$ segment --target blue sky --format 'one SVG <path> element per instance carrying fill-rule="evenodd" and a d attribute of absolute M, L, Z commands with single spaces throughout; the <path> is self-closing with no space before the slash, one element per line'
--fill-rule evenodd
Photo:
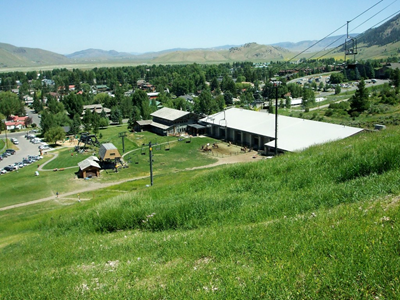
<path fill-rule="evenodd" d="M 262 44 L 270 44 L 289 41 L 294 42 L 305 40 L 319 40 L 337 29 L 375 4 L 380 3 L 350 24 L 350 30 L 359 25 L 390 4 L 392 5 L 354 31 L 361 33 L 400 10 L 400 0 L 340 0 L 331 1 L 323 0 L 274 0 L 202 0 L 150 0 L 146 1 L 128 0 L 78 0 L 22 0 L 18 1 L 0 0 L 1 15 L 0 22 L 0 42 L 22 47 L 40 48 L 62 54 L 68 54 L 90 48 L 142 53 L 177 48 L 206 48 L 224 45 L 240 45 L 250 42 Z M 333 35 L 345 34 L 347 29 L 343 28 Z"/>

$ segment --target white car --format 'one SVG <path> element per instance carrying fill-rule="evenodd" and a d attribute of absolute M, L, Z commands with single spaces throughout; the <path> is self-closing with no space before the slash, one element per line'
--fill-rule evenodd
<path fill-rule="evenodd" d="M 6 170 L 2 169 L 0 170 L 0 174 L 5 174 L 8 172 Z"/>
<path fill-rule="evenodd" d="M 45 144 L 44 145 L 40 145 L 38 148 L 40 149 L 38 150 L 46 150 L 50 149 L 49 145 Z"/>

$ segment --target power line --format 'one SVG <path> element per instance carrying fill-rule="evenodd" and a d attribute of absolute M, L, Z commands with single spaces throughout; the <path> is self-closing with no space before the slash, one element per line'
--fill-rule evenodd
<path fill-rule="evenodd" d="M 386 21 L 396 15 L 400 13 L 400 10 L 399 10 L 385 19 L 379 22 L 368 29 L 359 35 L 357 36 L 360 37 L 361 37 L 369 30 Z M 334 48 L 333 48 L 329 51 L 323 55 L 317 58 L 316 60 L 318 60 L 327 55 L 331 53 L 337 49 L 338 48 L 342 47 L 344 44 L 343 42 L 342 44 Z"/>
<path fill-rule="evenodd" d="M 346 26 L 347 24 L 348 23 L 353 21 L 362 15 L 367 12 L 374 7 L 383 1 L 384 0 L 381 0 L 375 4 L 357 16 L 350 21 L 349 21 L 345 24 L 340 27 L 328 35 L 318 41 L 304 50 L 293 57 L 292 58 L 288 60 L 288 62 L 292 61 L 292 60 L 302 54 L 316 45 L 330 36 L 334 33 Z"/>
<path fill-rule="evenodd" d="M 373 18 L 396 2 L 398 1 L 396 0 L 378 12 L 356 27 L 350 32 L 352 32 L 354 31 L 362 25 L 364 24 Z M 320 51 L 308 58 L 309 59 L 311 59 L 320 53 L 326 50 L 326 48 L 327 48 L 341 39 L 346 35 L 341 35 L 341 36 L 331 43 L 325 47 L 325 49 Z M 341 44 L 341 45 L 335 47 L 334 49 L 335 49 L 344 45 L 345 44 Z M 326 55 L 326 54 L 322 56 L 322 57 Z M 373 27 L 376 26 L 375 24 Z M 358 35 L 361 36 L 362 34 Z M 326 53 L 329 54 L 330 52 Z M 318 59 L 321 58 L 320 56 Z M 390 15 L 389 19 L 391 17 Z M 380 22 L 382 22 L 381 20 Z"/>

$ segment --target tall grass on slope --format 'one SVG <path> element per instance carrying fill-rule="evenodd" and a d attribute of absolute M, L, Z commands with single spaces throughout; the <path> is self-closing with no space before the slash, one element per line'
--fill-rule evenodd
<path fill-rule="evenodd" d="M 143 229 L 153 231 L 160 231 L 172 229 L 193 229 L 205 226 L 213 226 L 247 224 L 271 220 L 285 216 L 292 216 L 312 211 L 324 207 L 333 207 L 340 204 L 369 200 L 375 197 L 399 193 L 400 171 L 400 139 L 398 128 L 382 132 L 368 133 L 343 141 L 311 148 L 298 154 L 287 154 L 273 159 L 256 163 L 231 166 L 211 171 L 192 180 L 189 172 L 187 181 L 169 187 L 155 186 L 145 192 L 127 194 L 110 199 L 80 215 L 61 219 L 56 225 L 44 223 L 45 228 L 57 228 L 62 231 L 74 229 L 87 231 L 106 232 L 129 229 Z"/>
<path fill-rule="evenodd" d="M 388 198 L 379 201 L 347 204 L 327 209 L 322 208 L 309 213 L 252 224 L 235 224 L 189 230 L 170 230 L 159 232 L 136 230 L 119 231 L 111 234 L 83 234 L 71 231 L 59 236 L 46 232 L 1 249 L 0 282 L 0 296 L 5 299 L 175 299 L 376 299 L 397 299 L 400 292 L 400 222 L 399 198 Z"/>

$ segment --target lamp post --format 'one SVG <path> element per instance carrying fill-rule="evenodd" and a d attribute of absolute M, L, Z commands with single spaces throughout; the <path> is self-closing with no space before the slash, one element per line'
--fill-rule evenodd
<path fill-rule="evenodd" d="M 126 136 L 126 132 L 120 132 L 119 135 L 119 137 L 123 138 L 122 139 L 122 144 L 123 150 L 122 150 L 124 154 L 125 150 L 124 143 L 124 139 L 127 135 Z"/>
<path fill-rule="evenodd" d="M 278 147 L 277 149 L 278 141 L 278 86 L 275 82 L 276 92 L 275 110 L 275 157 L 278 153 Z"/>
<path fill-rule="evenodd" d="M 274 80 L 273 82 L 273 86 L 274 86 L 276 91 L 275 108 L 275 157 L 278 153 L 278 88 L 281 82 L 279 81 Z"/>
<path fill-rule="evenodd" d="M 153 185 L 153 168 L 152 161 L 153 163 L 152 156 L 152 144 L 153 143 L 149 142 L 149 152 L 150 168 L 150 182 L 152 187 Z"/>

